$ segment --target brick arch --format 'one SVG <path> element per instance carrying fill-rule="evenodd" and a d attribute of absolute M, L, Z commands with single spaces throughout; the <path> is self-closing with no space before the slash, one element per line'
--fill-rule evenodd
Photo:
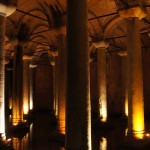
<path fill-rule="evenodd" d="M 113 28 L 115 28 L 116 25 L 122 21 L 123 21 L 123 18 L 119 17 L 120 16 L 115 16 L 112 20 L 111 19 L 105 28 L 104 33 L 104 38 L 107 38 L 110 32 Z"/>

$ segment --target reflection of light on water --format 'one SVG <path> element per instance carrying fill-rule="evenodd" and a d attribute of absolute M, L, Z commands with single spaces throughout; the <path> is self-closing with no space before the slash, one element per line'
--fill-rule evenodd
<path fill-rule="evenodd" d="M 146 137 L 150 137 L 150 134 L 148 133 L 145 134 Z"/>
<path fill-rule="evenodd" d="M 29 134 L 27 133 L 22 139 L 16 138 L 12 138 L 12 142 L 14 150 L 28 150 L 29 148 L 29 142 L 28 144 L 29 138 Z"/>
<path fill-rule="evenodd" d="M 31 124 L 30 127 L 30 133 L 25 134 L 23 138 L 18 138 L 20 137 L 15 138 L 17 137 L 12 137 L 12 139 L 6 139 L 8 140 L 6 141 L 11 141 L 12 140 L 12 145 L 14 150 L 29 150 L 30 148 L 30 144 L 28 143 L 32 143 L 32 136 L 33 128 L 33 124 Z"/>
<path fill-rule="evenodd" d="M 14 150 L 22 150 L 23 149 L 22 140 L 20 140 L 17 138 L 12 138 L 12 142 Z"/>
<path fill-rule="evenodd" d="M 30 126 L 30 130 L 28 131 L 30 131 L 29 136 L 30 143 L 32 143 L 33 130 L 33 122 Z"/>
<path fill-rule="evenodd" d="M 104 137 L 102 137 L 100 141 L 100 150 L 107 150 L 107 139 Z"/>

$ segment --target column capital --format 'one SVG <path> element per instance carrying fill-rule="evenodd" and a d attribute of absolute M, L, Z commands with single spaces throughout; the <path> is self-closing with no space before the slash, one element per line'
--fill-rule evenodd
<path fill-rule="evenodd" d="M 7 58 L 5 58 L 4 64 L 7 65 L 5 64 L 9 64 L 10 60 Z"/>
<path fill-rule="evenodd" d="M 1 15 L 5 15 L 6 17 L 11 15 L 12 14 L 16 11 L 16 7 L 17 5 L 15 1 L 11 0 L 8 2 L 0 2 L 0 13 Z"/>
<path fill-rule="evenodd" d="M 54 51 L 50 50 L 48 52 L 49 55 L 54 57 L 58 56 L 58 50 L 52 50 Z"/>
<path fill-rule="evenodd" d="M 122 50 L 124 51 L 119 51 L 117 54 L 122 57 L 126 57 L 128 54 L 126 50 Z"/>
<path fill-rule="evenodd" d="M 12 39 L 9 41 L 12 46 L 14 47 L 18 45 L 19 43 L 18 39 L 17 38 L 13 38 L 15 39 Z"/>
<path fill-rule="evenodd" d="M 96 47 L 94 48 L 101 49 L 107 49 L 107 48 L 109 45 L 109 43 L 105 41 L 96 41 L 98 42 L 94 42 L 93 45 Z"/>
<path fill-rule="evenodd" d="M 140 19 L 139 20 L 145 17 L 146 17 L 147 14 L 144 10 L 144 9 L 139 6 L 135 7 L 131 7 L 126 9 L 120 10 L 119 9 L 119 13 L 120 17 L 124 18 L 124 19 L 136 17 Z"/>
<path fill-rule="evenodd" d="M 29 64 L 29 68 L 36 68 L 37 66 L 37 64 Z"/>
<path fill-rule="evenodd" d="M 55 66 L 55 60 L 50 60 L 50 64 L 51 66 Z"/>
<path fill-rule="evenodd" d="M 23 55 L 23 60 L 31 60 L 33 56 L 29 55 Z"/>

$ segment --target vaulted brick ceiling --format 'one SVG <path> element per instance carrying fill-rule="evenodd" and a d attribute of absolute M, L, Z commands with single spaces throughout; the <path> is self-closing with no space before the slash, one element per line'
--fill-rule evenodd
<path fill-rule="evenodd" d="M 6 52 L 6 56 L 10 58 L 15 48 L 10 44 L 17 36 L 23 22 L 29 27 L 29 42 L 25 45 L 24 50 L 24 54 L 35 55 L 34 59 L 38 60 L 42 56 L 47 56 L 52 58 L 53 54 L 51 52 L 56 51 L 58 47 L 57 38 L 60 34 L 64 34 L 63 30 L 62 30 L 65 25 L 66 11 L 66 0 L 18 0 L 16 12 L 7 18 L 6 25 L 6 47 L 5 45 Z M 90 45 L 94 41 L 103 39 L 103 38 L 108 40 L 110 44 L 108 51 L 109 52 L 117 51 L 126 50 L 126 34 L 125 23 L 123 19 L 119 16 L 117 12 L 118 8 L 117 9 L 116 3 L 120 5 L 119 7 L 124 8 L 129 6 L 127 5 L 134 5 L 135 0 L 121 0 L 123 1 L 117 0 L 89 0 L 88 5 L 89 14 L 88 19 L 89 17 L 88 23 L 89 29 Z M 145 10 L 148 14 L 146 18 L 141 20 L 140 24 L 142 47 L 150 50 L 150 39 L 148 35 L 150 31 L 150 0 L 140 0 Z"/>

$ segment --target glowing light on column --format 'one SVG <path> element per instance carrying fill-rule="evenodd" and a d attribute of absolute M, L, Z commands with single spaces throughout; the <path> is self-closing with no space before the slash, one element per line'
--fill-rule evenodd
<path fill-rule="evenodd" d="M 135 113 L 137 114 L 134 115 L 133 122 L 133 134 L 134 134 L 136 138 L 140 138 L 140 139 L 144 137 L 144 120 L 143 115 L 144 117 L 143 112 L 143 107 L 141 106 L 141 102 L 140 104 L 136 103 L 134 106 L 134 108 L 133 108 Z"/>
<path fill-rule="evenodd" d="M 100 116 L 102 117 L 101 120 L 102 122 L 106 122 L 107 120 L 107 107 L 106 98 L 101 100 L 100 101 Z"/>
<path fill-rule="evenodd" d="M 34 109 L 33 108 L 33 100 L 31 96 L 30 97 L 30 110 Z"/>
<path fill-rule="evenodd" d="M 106 122 L 107 120 L 107 95 L 106 78 L 106 50 L 109 45 L 110 44 L 105 41 L 99 41 L 94 43 L 95 48 L 97 48 L 97 69 L 98 83 L 99 103 L 99 111 L 100 115 L 99 115 L 101 119 L 102 122 Z"/>
<path fill-rule="evenodd" d="M 1 70 L 0 81 L 1 79 L 0 91 L 1 89 L 0 96 L 0 133 L 5 133 L 5 111 L 4 107 L 5 109 L 4 100 L 4 69 Z M 0 64 L 1 66 L 0 67 L 2 68 L 2 64 Z"/>
<path fill-rule="evenodd" d="M 28 114 L 29 108 L 28 107 L 28 103 L 24 103 L 23 110 L 24 110 L 24 114 Z"/>
<path fill-rule="evenodd" d="M 31 111 L 33 108 L 33 87 L 32 74 L 32 70 L 31 69 L 33 68 L 30 68 L 30 95 L 29 108 Z"/>
<path fill-rule="evenodd" d="M 24 114 L 28 114 L 30 105 L 29 100 L 30 95 L 29 94 L 30 92 L 29 89 L 30 91 L 29 86 L 29 79 L 30 81 L 29 74 L 29 63 L 32 57 L 27 55 L 24 55 L 23 58 L 23 108 Z"/>
<path fill-rule="evenodd" d="M 125 101 L 125 115 L 128 116 L 128 98 L 126 96 Z"/>
<path fill-rule="evenodd" d="M 63 121 L 59 120 L 59 133 L 64 134 L 65 134 L 65 121 L 61 120 Z"/>
<path fill-rule="evenodd" d="M 18 138 L 12 138 L 12 142 L 14 150 L 18 150 L 23 149 L 23 140 L 19 140 Z"/>
<path fill-rule="evenodd" d="M 30 76 L 30 83 L 29 84 L 30 90 L 29 94 L 30 92 L 30 95 L 29 98 L 30 96 L 29 100 L 30 98 L 29 103 L 29 109 L 32 110 L 33 108 L 33 70 L 36 66 L 37 68 L 37 65 L 30 64 L 29 66 L 30 70 L 29 72 Z"/>
<path fill-rule="evenodd" d="M 4 110 L 4 103 L 0 102 L 1 103 L 0 106 L 0 133 L 5 133 L 5 120 L 4 115 L 5 117 Z"/>
<path fill-rule="evenodd" d="M 91 132 L 91 109 L 90 96 L 90 91 L 88 94 L 88 102 L 87 107 L 88 121 L 87 125 L 88 127 L 87 126 L 88 132 L 88 137 L 89 141 L 88 139 L 89 144 L 88 142 L 89 150 L 92 150 L 92 145 Z M 90 84 L 90 74 L 88 77 L 89 82 Z"/>
<path fill-rule="evenodd" d="M 4 7 L 6 10 L 5 6 L 6 8 L 5 4 L 3 7 L 2 6 L 1 2 L 0 5 L 1 9 L 0 10 L 1 11 L 0 14 L 0 20 L 1 24 L 0 29 L 0 132 L 1 134 L 5 133 L 5 111 L 4 96 L 5 90 L 4 92 L 5 87 L 4 84 L 5 78 L 4 80 L 5 74 L 5 69 L 4 67 L 5 63 L 4 65 L 5 61 L 4 63 L 5 59 L 4 61 L 5 57 L 4 43 L 5 31 L 5 26 L 6 16 L 4 14 L 7 12 L 3 12 L 3 10 L 2 8 L 3 8 Z"/>

